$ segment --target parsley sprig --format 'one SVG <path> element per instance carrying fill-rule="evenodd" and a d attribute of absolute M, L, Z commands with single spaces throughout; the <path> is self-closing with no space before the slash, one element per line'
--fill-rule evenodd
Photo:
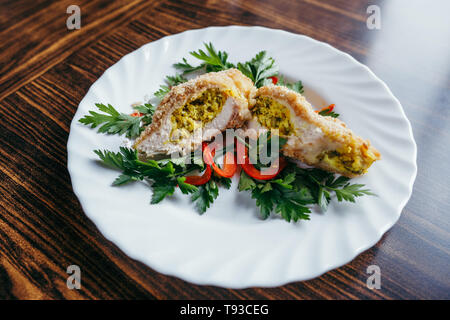
<path fill-rule="evenodd" d="M 183 75 L 197 71 L 202 69 L 206 72 L 215 72 L 229 69 L 236 66 L 228 61 L 228 53 L 221 51 L 217 51 L 211 43 L 205 43 L 204 45 L 206 50 L 199 49 L 198 51 L 193 51 L 189 54 L 201 61 L 200 65 L 193 66 L 187 62 L 186 58 L 182 58 L 182 62 L 176 63 L 174 65 L 175 68 L 181 71 Z"/>
<path fill-rule="evenodd" d="M 102 163 L 111 168 L 123 171 L 113 183 L 114 186 L 122 185 L 134 181 L 141 181 L 145 179 L 149 179 L 155 181 L 154 185 L 158 189 L 158 183 L 162 184 L 166 184 L 170 187 L 175 187 L 178 181 L 175 180 L 186 173 L 187 166 L 176 164 L 170 161 L 158 161 L 154 160 L 144 161 L 139 160 L 137 154 L 136 150 L 124 147 L 120 147 L 120 152 L 114 152 L 106 150 L 93 150 L 99 157 Z M 190 167 L 189 170 L 193 170 L 195 167 Z M 194 164 L 196 169 L 199 166 Z"/>
<path fill-rule="evenodd" d="M 276 178 L 264 181 L 255 179 L 249 176 L 242 170 L 239 182 L 239 191 L 250 191 L 252 198 L 256 200 L 256 204 L 259 208 L 263 219 L 267 219 L 273 211 L 287 221 L 309 220 L 309 213 L 312 213 L 308 205 L 318 204 L 322 211 L 326 211 L 334 192 L 338 201 L 346 201 L 355 202 L 355 198 L 364 195 L 375 195 L 367 189 L 363 189 L 364 185 L 360 184 L 349 184 L 349 178 L 341 176 L 336 178 L 334 174 L 318 169 L 304 169 L 291 162 Z"/>
<path fill-rule="evenodd" d="M 297 187 L 303 187 L 308 188 L 310 192 L 314 197 L 315 201 L 324 212 L 326 211 L 331 200 L 333 192 L 339 202 L 344 201 L 355 202 L 356 197 L 359 197 L 365 195 L 376 195 L 367 189 L 363 189 L 364 185 L 362 184 L 350 184 L 350 178 L 342 176 L 337 176 L 333 173 L 318 169 L 306 169 L 295 166 L 294 170 L 296 173 L 296 181 Z"/>
<path fill-rule="evenodd" d="M 230 189 L 231 185 L 231 179 L 227 178 L 219 177 L 214 174 L 206 184 L 198 186 L 196 191 L 192 194 L 191 199 L 194 202 L 198 212 L 201 214 L 205 213 L 206 211 L 217 197 L 218 197 L 219 191 L 218 185 L 221 185 L 227 189 Z"/>
<path fill-rule="evenodd" d="M 142 105 L 133 106 L 133 109 L 137 112 L 141 113 L 141 115 L 140 119 L 143 125 L 145 126 L 151 124 L 154 113 L 156 110 L 156 106 L 153 105 L 149 103 L 146 103 Z"/>
<path fill-rule="evenodd" d="M 99 113 L 94 111 L 89 111 L 89 115 L 86 115 L 78 121 L 93 128 L 100 126 L 98 129 L 98 133 L 117 134 L 121 135 L 125 134 L 129 138 L 137 138 L 143 129 L 141 126 L 141 120 L 146 124 L 151 123 L 151 119 L 155 109 L 154 105 L 148 104 L 134 107 L 134 109 L 142 113 L 143 115 L 139 117 L 128 115 L 129 114 L 120 113 L 110 104 L 107 105 L 98 103 L 96 107 L 103 113 Z"/>
<path fill-rule="evenodd" d="M 193 66 L 187 62 L 186 58 L 182 58 L 182 62 L 176 63 L 173 65 L 176 69 L 181 70 L 183 75 L 185 75 L 199 70 L 204 68 L 204 64 L 201 64 L 197 66 Z"/>
<path fill-rule="evenodd" d="M 312 196 L 307 191 L 305 188 L 298 190 L 294 187 L 293 183 L 296 177 L 294 172 L 289 172 L 285 169 L 278 177 L 267 181 L 258 180 L 248 176 L 243 170 L 241 173 L 238 187 L 240 191 L 250 191 L 252 198 L 256 200 L 256 205 L 259 207 L 262 219 L 267 219 L 273 211 L 281 215 L 282 218 L 289 222 L 292 220 L 295 222 L 299 220 L 309 220 L 309 213 L 311 212 L 307 205 L 314 203 Z"/>
<path fill-rule="evenodd" d="M 122 173 L 113 181 L 113 186 L 118 186 L 137 181 L 148 180 L 152 182 L 151 186 L 153 193 L 151 200 L 152 205 L 160 202 L 165 198 L 173 195 L 178 186 L 183 194 L 192 194 L 191 198 L 200 214 L 204 213 L 218 196 L 219 192 L 218 185 L 222 185 L 229 190 L 231 183 L 230 179 L 214 176 L 205 185 L 197 186 L 185 183 L 186 175 L 195 170 L 203 170 L 204 164 L 202 160 L 194 153 L 189 156 L 191 161 L 186 164 L 186 157 L 180 158 L 175 161 L 168 159 L 142 161 L 138 159 L 137 151 L 129 148 L 120 147 L 120 152 L 115 152 L 104 150 L 94 150 L 103 164 L 111 168 L 122 171 Z"/>
<path fill-rule="evenodd" d="M 173 65 L 181 74 L 166 77 L 166 84 L 160 86 L 160 89 L 154 95 L 161 100 L 170 90 L 172 86 L 188 81 L 184 76 L 193 72 L 202 71 L 207 73 L 221 71 L 236 67 L 245 75 L 251 79 L 257 88 L 272 83 L 270 78 L 278 75 L 278 67 L 273 58 L 268 56 L 266 51 L 261 51 L 253 58 L 249 61 L 243 62 L 238 62 L 236 65 L 228 61 L 229 54 L 224 51 L 216 50 L 212 43 L 204 43 L 205 50 L 201 49 L 195 51 L 191 51 L 190 55 L 201 62 L 197 65 L 193 65 L 188 62 L 186 58 L 182 58 L 182 62 L 178 62 Z M 282 84 L 296 91 L 302 93 L 302 84 L 300 80 L 299 82 L 292 84 L 285 82 Z"/>
<path fill-rule="evenodd" d="M 288 88 L 301 94 L 305 93 L 304 92 L 302 81 L 299 81 L 292 83 L 287 82 L 283 76 L 279 76 L 279 78 L 277 84 L 277 85 L 282 86 L 284 86 Z"/>
<path fill-rule="evenodd" d="M 175 86 L 182 83 L 186 82 L 188 80 L 181 74 L 177 74 L 173 76 L 166 76 L 165 80 L 166 84 L 165 85 L 161 85 L 159 90 L 154 93 L 154 94 L 157 98 L 161 99 L 170 91 L 171 87 Z"/>
<path fill-rule="evenodd" d="M 171 87 L 187 81 L 184 75 L 197 71 L 202 70 L 205 72 L 215 72 L 224 70 L 235 67 L 234 64 L 227 61 L 228 57 L 228 53 L 221 51 L 217 51 L 211 43 L 205 43 L 204 45 L 206 50 L 198 49 L 200 50 L 190 52 L 191 55 L 201 61 L 200 65 L 194 66 L 187 62 L 186 58 L 182 58 L 182 62 L 174 63 L 174 67 L 181 72 L 176 74 L 175 76 L 167 76 L 165 80 L 166 84 L 160 86 L 160 89 L 153 94 L 158 98 L 161 99 L 170 91 Z"/>
<path fill-rule="evenodd" d="M 235 67 L 233 66 L 235 65 L 227 61 L 228 57 L 228 53 L 221 51 L 217 51 L 211 43 L 207 44 L 205 43 L 206 52 L 201 49 L 195 51 L 189 52 L 192 56 L 204 62 L 200 65 L 205 67 L 206 72 L 215 72 L 224 70 Z"/>
<path fill-rule="evenodd" d="M 333 173 L 315 168 L 301 168 L 289 160 L 287 167 L 280 172 L 276 177 L 269 180 L 259 180 L 247 175 L 243 170 L 241 173 L 238 187 L 239 191 L 249 191 L 252 198 L 256 200 L 256 206 L 259 207 L 262 219 L 267 219 L 273 211 L 287 221 L 309 220 L 310 205 L 317 204 L 325 213 L 331 200 L 333 193 L 339 202 L 344 201 L 355 202 L 355 198 L 365 195 L 376 195 L 367 189 L 363 189 L 364 184 L 351 184 L 349 178 L 342 176 L 337 176 Z M 268 131 L 266 133 L 260 136 L 256 142 L 257 149 L 255 153 L 259 155 L 259 149 L 264 148 L 270 150 L 270 145 L 274 137 Z M 259 159 L 256 155 L 252 161 L 257 169 L 263 166 L 259 163 Z M 281 149 L 286 142 L 286 138 L 279 138 L 279 148 Z"/>

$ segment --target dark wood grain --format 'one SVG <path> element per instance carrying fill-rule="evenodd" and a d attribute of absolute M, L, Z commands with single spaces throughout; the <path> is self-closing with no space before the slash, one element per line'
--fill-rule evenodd
<path fill-rule="evenodd" d="M 0 244 L 0 299 L 84 299 L 139 298 L 162 299 L 170 298 L 247 299 L 450 299 L 449 253 L 450 249 L 449 223 L 450 129 L 450 48 L 449 44 L 450 26 L 446 14 L 450 8 L 448 1 L 408 1 L 407 5 L 398 1 L 287 1 L 137 1 L 78 1 L 82 14 L 82 29 L 70 32 L 65 28 L 66 8 L 72 1 L 1 1 L 0 6 Z M 170 34 L 201 27 L 230 24 L 267 26 L 304 34 L 329 43 L 366 64 L 388 85 L 401 102 L 412 124 L 418 147 L 418 173 L 413 195 L 397 224 L 385 234 L 378 244 L 360 255 L 350 263 L 313 280 L 289 284 L 278 288 L 255 288 L 235 290 L 206 286 L 196 286 L 176 278 L 165 276 L 130 258 L 104 237 L 84 214 L 73 192 L 67 170 L 67 141 L 70 123 L 78 104 L 94 81 L 109 67 L 126 54 L 149 42 Z M 382 30 L 368 30 L 366 26 L 366 6 L 376 3 L 381 7 Z M 82 272 L 82 290 L 69 290 L 66 285 L 66 267 L 72 264 L 80 265 Z M 366 268 L 373 264 L 380 266 L 382 273 L 382 290 L 369 290 L 366 285 Z"/>

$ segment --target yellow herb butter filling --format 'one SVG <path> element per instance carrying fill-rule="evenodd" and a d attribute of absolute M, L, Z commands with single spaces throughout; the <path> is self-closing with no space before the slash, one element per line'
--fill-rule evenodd
<path fill-rule="evenodd" d="M 231 92 L 223 91 L 216 89 L 207 89 L 198 96 L 190 100 L 183 106 L 174 111 L 171 116 L 172 130 L 171 137 L 176 129 L 179 134 L 189 135 L 193 133 L 195 129 L 202 127 L 213 120 L 222 110 L 224 104 L 228 96 L 232 95 Z"/>
<path fill-rule="evenodd" d="M 322 155 L 320 160 L 330 165 L 331 167 L 336 169 L 341 172 L 345 172 L 358 175 L 365 173 L 372 163 L 376 160 L 376 156 L 369 151 L 367 147 L 363 145 L 361 148 L 361 154 L 354 148 L 350 147 L 344 148 L 337 150 L 324 152 Z"/>
<path fill-rule="evenodd" d="M 290 120 L 290 112 L 288 108 L 282 104 L 269 97 L 262 96 L 257 98 L 254 106 L 251 110 L 252 114 L 256 116 L 260 124 L 265 127 L 271 129 L 278 129 L 280 135 L 287 136 L 293 133 L 294 129 L 292 124 Z"/>

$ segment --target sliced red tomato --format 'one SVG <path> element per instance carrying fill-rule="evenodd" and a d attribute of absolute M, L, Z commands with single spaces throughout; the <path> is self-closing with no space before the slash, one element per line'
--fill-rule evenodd
<path fill-rule="evenodd" d="M 225 156 L 223 158 L 223 168 L 221 168 L 214 162 L 213 162 L 212 166 L 215 172 L 219 175 L 226 178 L 230 178 L 236 173 L 237 169 L 236 159 L 235 158 L 234 153 L 230 152 L 226 152 Z"/>
<path fill-rule="evenodd" d="M 246 173 L 251 177 L 255 179 L 262 180 L 268 180 L 274 178 L 286 167 L 287 163 L 286 159 L 280 156 L 270 167 L 263 170 L 257 169 L 254 165 L 250 163 L 250 159 L 248 155 L 248 150 L 244 146 L 245 150 L 244 154 L 240 153 L 243 158 L 238 160 L 241 166 L 245 173 Z M 239 156 L 239 151 L 238 154 Z"/>
<path fill-rule="evenodd" d="M 226 152 L 223 158 L 223 167 L 221 168 L 214 162 L 215 149 L 220 145 L 213 143 L 210 144 L 203 149 L 203 157 L 204 161 L 207 165 L 211 165 L 213 169 L 219 176 L 223 177 L 228 178 L 232 177 L 235 173 L 237 169 L 237 162 L 233 152 Z"/>
<path fill-rule="evenodd" d="M 278 77 L 274 76 L 269 78 L 271 79 L 273 84 L 276 85 L 278 82 Z"/>
<path fill-rule="evenodd" d="M 143 114 L 139 112 L 135 112 L 131 114 L 131 116 L 136 117 L 141 117 Z"/>
<path fill-rule="evenodd" d="M 184 182 L 192 185 L 202 185 L 206 183 L 210 180 L 212 172 L 211 166 L 208 164 L 206 164 L 206 168 L 202 175 L 194 176 L 187 176 Z M 204 151 L 207 146 L 207 142 L 202 142 L 202 151 Z"/>
<path fill-rule="evenodd" d="M 198 185 L 202 185 L 206 183 L 210 180 L 212 172 L 211 167 L 210 165 L 206 165 L 206 168 L 202 175 L 196 176 L 187 176 L 185 180 L 185 183 L 198 186 Z"/>
<path fill-rule="evenodd" d="M 270 166 L 272 167 L 266 168 L 264 172 L 257 169 L 253 164 L 249 163 L 248 157 L 247 156 L 247 161 L 241 165 L 244 171 L 250 176 L 255 179 L 262 180 L 269 180 L 276 177 L 286 166 L 287 165 L 287 161 L 282 157 L 281 157 Z"/>
<path fill-rule="evenodd" d="M 332 104 L 320 110 L 317 110 L 314 112 L 319 113 L 324 111 L 328 111 L 326 112 L 328 113 L 332 112 L 335 106 L 335 104 Z"/>

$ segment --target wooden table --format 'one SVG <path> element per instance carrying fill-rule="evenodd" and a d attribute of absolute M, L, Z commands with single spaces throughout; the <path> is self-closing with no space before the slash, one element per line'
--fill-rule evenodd
<path fill-rule="evenodd" d="M 80 0 L 76 3 L 81 9 L 81 29 L 69 31 L 66 27 L 66 9 L 73 1 L 11 1 L 0 2 L 0 116 L 0 298 L 39 299 L 179 298 L 298 299 L 347 299 L 450 298 L 449 246 L 450 109 L 449 105 L 450 47 L 449 1 L 328 1 L 250 0 L 234 1 L 212 0 L 203 2 L 191 0 L 175 1 L 96 1 Z M 70 123 L 78 105 L 92 83 L 109 67 L 126 54 L 149 42 L 174 33 L 212 25 L 259 25 L 296 32 L 329 43 L 367 65 L 388 85 L 401 102 L 412 125 L 418 148 L 418 173 L 412 197 L 397 224 L 385 234 L 380 242 L 345 266 L 310 281 L 293 283 L 279 288 L 255 288 L 236 290 L 194 285 L 173 277 L 164 276 L 129 258 L 112 243 L 105 239 L 83 212 L 73 192 L 66 165 L 66 147 Z M 70 290 L 66 287 L 67 265 L 78 264 L 82 270 L 82 290 Z M 382 290 L 369 290 L 366 285 L 366 267 L 374 264 L 381 268 Z M 375 3 L 381 10 L 381 29 L 368 30 L 366 8 Z"/>

